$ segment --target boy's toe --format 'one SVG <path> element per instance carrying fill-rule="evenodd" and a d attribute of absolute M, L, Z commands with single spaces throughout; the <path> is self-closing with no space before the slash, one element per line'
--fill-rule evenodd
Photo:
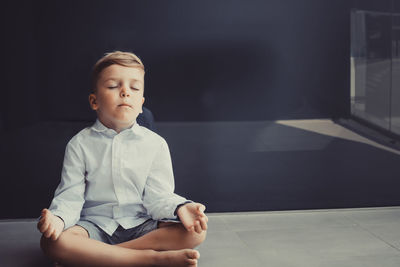
<path fill-rule="evenodd" d="M 197 266 L 197 259 L 188 259 L 188 262 L 189 266 Z"/>
<path fill-rule="evenodd" d="M 200 253 L 196 250 L 190 250 L 192 251 L 188 251 L 187 254 L 188 255 L 190 259 L 196 259 L 200 258 Z"/>

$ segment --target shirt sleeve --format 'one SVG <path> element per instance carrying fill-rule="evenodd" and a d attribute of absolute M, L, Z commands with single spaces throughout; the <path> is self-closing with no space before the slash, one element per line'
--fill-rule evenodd
<path fill-rule="evenodd" d="M 60 217 L 64 222 L 64 229 L 66 229 L 76 224 L 76 223 L 80 218 L 80 214 L 84 203 L 85 181 L 85 165 L 83 159 L 83 154 L 76 138 L 73 138 L 67 145 L 65 153 L 60 183 L 56 189 L 53 200 L 50 205 L 49 210 L 55 215 Z"/>
<path fill-rule="evenodd" d="M 166 141 L 162 139 L 161 147 L 153 161 L 149 175 L 146 182 L 143 198 L 143 204 L 151 217 L 155 220 L 175 221 L 179 220 L 176 214 L 174 214 L 178 205 L 192 201 L 189 200 L 174 193 L 174 178 L 171 159 L 169 149 Z"/>

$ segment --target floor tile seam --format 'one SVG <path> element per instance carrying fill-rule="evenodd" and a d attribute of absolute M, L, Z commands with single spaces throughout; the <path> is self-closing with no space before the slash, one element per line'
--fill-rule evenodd
<path fill-rule="evenodd" d="M 400 248 L 399 248 L 392 244 L 387 241 L 378 235 L 371 231 L 367 228 L 361 225 L 359 222 L 352 218 L 347 216 L 348 218 L 354 222 L 357 226 L 358 227 L 372 236 L 377 239 L 389 246 L 396 250 L 396 251 L 400 253 Z"/>
<path fill-rule="evenodd" d="M 275 233 L 279 230 L 280 231 L 287 231 L 307 233 L 311 234 L 330 233 L 335 233 L 335 235 L 340 232 L 349 230 L 352 231 L 356 230 L 361 234 L 365 234 L 365 230 L 358 226 L 354 225 L 346 225 L 342 226 L 324 228 L 320 228 L 318 229 L 314 227 L 302 228 L 296 228 L 292 227 L 275 229 L 269 228 L 271 229 L 259 229 L 261 228 L 253 229 L 236 229 L 231 231 L 235 232 L 240 238 L 239 234 L 242 233 L 244 234 L 254 232 L 270 232 Z"/>
<path fill-rule="evenodd" d="M 236 239 L 240 241 L 241 242 L 243 243 L 239 245 L 243 245 L 248 248 L 249 248 L 247 244 L 242 240 L 238 234 L 238 233 L 239 232 L 230 230 L 228 231 L 223 231 L 224 233 L 228 232 L 235 237 L 236 237 Z"/>
<path fill-rule="evenodd" d="M 259 263 L 264 263 L 263 261 L 247 243 L 243 241 L 237 233 L 238 232 L 232 231 L 230 231 L 231 233 L 235 235 L 240 242 L 241 242 L 238 247 L 242 249 L 245 248 L 250 252 L 252 257 L 256 259 Z"/>
<path fill-rule="evenodd" d="M 236 235 L 241 241 L 249 251 L 251 251 L 253 257 L 254 257 L 261 263 L 265 263 L 264 261 L 252 247 L 240 237 L 237 231 L 234 231 L 234 232 Z"/>
<path fill-rule="evenodd" d="M 277 230 L 294 229 L 302 230 L 309 229 L 315 229 L 315 225 L 311 225 L 311 224 L 301 226 L 281 227 L 259 227 L 248 229 L 250 228 L 241 229 L 233 228 L 230 223 L 225 219 L 227 218 L 220 218 L 223 224 L 226 226 L 227 230 L 223 230 L 226 231 L 255 231 L 260 230 L 265 231 L 273 231 Z M 346 223 L 340 222 L 342 223 L 337 223 L 333 225 L 330 225 L 323 227 L 326 230 L 336 230 L 339 228 L 353 228 L 359 225 L 355 225 L 353 220 L 347 217 L 348 216 L 342 216 L 344 217 L 342 218 L 346 220 Z"/>
<path fill-rule="evenodd" d="M 205 214 L 208 216 L 214 216 L 216 217 L 228 215 L 241 215 L 243 216 L 251 214 L 275 214 L 308 213 L 327 213 L 338 212 L 357 211 L 380 210 L 400 210 L 400 206 L 389 206 L 385 207 L 376 207 L 354 208 L 349 208 L 327 209 L 321 209 L 299 210 L 289 210 L 267 211 L 255 211 L 233 212 L 206 212 Z M 3 222 L 36 222 L 38 218 L 19 218 L 13 219 L 7 218 L 9 219 L 0 219 L 0 223 Z"/>
<path fill-rule="evenodd" d="M 391 206 L 387 207 L 376 207 L 358 208 L 354 208 L 332 209 L 322 209 L 308 210 L 304 210 L 270 211 L 257 211 L 235 212 L 215 212 L 206 213 L 207 216 L 213 217 L 236 216 L 258 215 L 281 214 L 295 214 L 302 213 L 300 214 L 319 213 L 336 213 L 354 212 L 361 211 L 359 212 L 367 211 L 398 210 L 400 210 L 400 206 Z"/>
<path fill-rule="evenodd" d="M 391 247 L 399 253 L 400 253 L 400 248 L 399 248 L 392 244 L 387 241 L 378 235 L 368 230 L 369 229 L 361 228 L 370 234 L 374 237 L 378 239 L 386 244 Z"/>
<path fill-rule="evenodd" d="M 357 219 L 352 217 L 352 215 L 348 214 L 343 214 L 344 216 L 354 223 L 361 226 L 363 225 L 367 225 L 364 223 L 362 223 L 363 219 Z M 395 222 L 399 222 L 398 221 L 397 217 L 396 219 L 391 219 L 388 221 L 376 223 L 369 223 L 369 225 L 378 225 L 387 224 L 391 224 Z M 380 214 L 375 214 L 378 215 Z"/>
<path fill-rule="evenodd" d="M 279 228 L 259 228 L 237 229 L 222 231 L 220 232 L 229 232 L 233 231 L 238 232 L 253 232 L 258 231 L 263 232 L 265 231 L 270 232 L 283 231 L 287 230 L 298 231 L 306 232 L 304 231 L 317 231 L 314 229 L 318 229 L 316 227 L 283 227 Z M 346 229 L 357 229 L 353 226 L 347 225 L 343 226 L 339 226 L 324 228 L 319 228 L 318 231 L 321 232 L 332 231 L 336 231 Z"/>

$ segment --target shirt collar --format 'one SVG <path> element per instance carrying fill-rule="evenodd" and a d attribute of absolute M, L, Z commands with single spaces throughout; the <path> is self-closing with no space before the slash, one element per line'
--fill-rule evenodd
<path fill-rule="evenodd" d="M 107 134 L 108 135 L 117 135 L 117 132 L 114 130 L 107 127 L 103 124 L 101 123 L 99 119 L 96 119 L 96 121 L 91 128 L 93 130 L 97 132 L 102 132 Z M 135 121 L 134 120 L 134 124 L 131 127 L 124 130 L 119 133 L 121 134 L 126 132 L 135 135 L 142 135 L 142 130 L 139 124 Z"/>

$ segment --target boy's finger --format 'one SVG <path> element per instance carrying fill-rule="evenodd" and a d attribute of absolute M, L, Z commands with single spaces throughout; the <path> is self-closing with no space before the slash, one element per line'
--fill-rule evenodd
<path fill-rule="evenodd" d="M 199 213 L 198 216 L 199 217 L 203 218 L 207 217 L 205 213 Z"/>
<path fill-rule="evenodd" d="M 45 216 L 49 210 L 47 209 L 43 209 L 41 213 L 42 216 Z"/>
<path fill-rule="evenodd" d="M 56 240 L 54 239 L 55 235 L 55 229 L 53 229 L 53 230 L 50 234 L 49 238 L 53 240 Z"/>
<path fill-rule="evenodd" d="M 49 227 L 45 233 L 46 234 L 44 234 L 46 238 L 49 238 L 54 230 L 55 229 L 51 226 L 49 226 Z"/>
<path fill-rule="evenodd" d="M 200 220 L 204 220 L 205 223 L 209 222 L 208 221 L 208 217 L 204 214 L 202 215 L 201 215 L 196 219 Z"/>
<path fill-rule="evenodd" d="M 185 228 L 186 228 L 189 232 L 192 225 L 188 223 L 186 219 L 182 220 L 182 219 L 181 217 L 181 221 Z"/>
<path fill-rule="evenodd" d="M 187 228 L 186 228 L 189 232 L 193 232 L 195 229 L 193 225 L 191 226 Z"/>
<path fill-rule="evenodd" d="M 44 231 L 43 235 L 47 238 L 49 238 L 51 233 L 51 229 L 48 228 L 46 231 Z"/>
<path fill-rule="evenodd" d="M 38 221 L 37 228 L 40 232 L 43 232 L 42 227 L 43 229 L 43 221 L 39 222 Z"/>
<path fill-rule="evenodd" d="M 184 227 L 187 231 L 190 231 L 190 229 L 192 225 L 187 221 L 186 217 L 182 216 L 184 217 L 180 218 L 180 220 Z"/>
<path fill-rule="evenodd" d="M 204 205 L 200 204 L 197 209 L 200 213 L 204 213 L 204 212 L 206 208 Z"/>
<path fill-rule="evenodd" d="M 41 226 L 40 231 L 42 233 L 46 232 L 47 231 L 49 226 L 49 222 L 48 220 L 44 220 Z"/>
<path fill-rule="evenodd" d="M 197 220 L 195 223 L 195 231 L 200 234 L 202 231 L 200 224 L 199 220 L 198 222 Z"/>
<path fill-rule="evenodd" d="M 58 238 L 57 233 L 55 228 L 51 235 L 51 239 L 54 241 L 57 240 L 57 236 Z"/>
<path fill-rule="evenodd" d="M 199 219 L 202 230 L 207 230 L 208 227 L 205 219 L 203 218 L 201 218 Z"/>

